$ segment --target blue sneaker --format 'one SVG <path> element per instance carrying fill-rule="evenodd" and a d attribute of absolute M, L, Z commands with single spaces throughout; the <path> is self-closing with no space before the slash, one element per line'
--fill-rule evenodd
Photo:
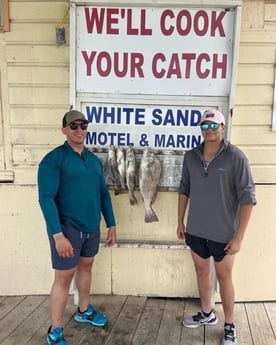
<path fill-rule="evenodd" d="M 104 326 L 108 323 L 108 318 L 103 314 L 98 311 L 92 306 L 90 304 L 87 306 L 87 310 L 84 312 L 80 312 L 79 307 L 77 311 L 77 312 L 74 316 L 74 320 L 81 323 L 89 323 L 95 326 L 101 327 Z"/>
<path fill-rule="evenodd" d="M 47 339 L 47 344 L 50 345 L 68 345 L 67 341 L 64 339 L 63 334 L 63 329 L 60 327 L 55 328 L 51 330 L 51 325 L 48 330 Z"/>

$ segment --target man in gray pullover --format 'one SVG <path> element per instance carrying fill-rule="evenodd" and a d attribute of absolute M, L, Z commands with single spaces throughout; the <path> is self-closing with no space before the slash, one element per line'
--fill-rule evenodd
<path fill-rule="evenodd" d="M 212 109 L 204 111 L 200 123 L 201 130 L 204 141 L 201 145 L 189 151 L 184 155 L 182 175 L 179 188 L 178 211 L 178 222 L 177 233 L 178 239 L 185 240 L 190 249 L 196 272 L 201 305 L 201 310 L 198 314 L 184 319 L 183 325 L 190 328 L 194 328 L 204 325 L 213 325 L 217 323 L 217 318 L 211 304 L 212 281 L 211 276 L 211 257 L 213 257 L 216 274 L 220 287 L 220 291 L 225 319 L 223 340 L 221 345 L 238 345 L 234 320 L 234 288 L 232 280 L 232 271 L 235 255 L 240 250 L 253 207 L 256 203 L 254 184 L 247 158 L 241 150 L 223 139 L 225 128 L 225 118 L 220 111 Z M 189 208 L 186 228 L 183 222 L 188 204 Z"/>

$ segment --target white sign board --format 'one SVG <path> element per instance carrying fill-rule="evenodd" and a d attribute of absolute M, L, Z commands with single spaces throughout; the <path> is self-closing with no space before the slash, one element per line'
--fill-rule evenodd
<path fill-rule="evenodd" d="M 88 129 L 86 145 L 94 147 L 107 147 L 110 145 L 127 147 L 132 146 L 136 148 L 150 147 L 161 150 L 185 150 L 190 149 L 200 144 L 202 139 L 200 130 L 198 124 L 200 120 L 203 109 L 172 106 L 162 106 L 134 105 L 118 104 L 82 103 L 82 111 L 87 117 L 90 123 Z"/>
<path fill-rule="evenodd" d="M 221 96 L 229 96 L 232 77 L 234 21 L 235 9 L 213 8 L 153 8 L 147 7 L 143 8 L 135 7 L 130 8 L 110 6 L 95 7 L 89 6 L 76 6 L 76 93 L 101 93 L 147 95 Z"/>

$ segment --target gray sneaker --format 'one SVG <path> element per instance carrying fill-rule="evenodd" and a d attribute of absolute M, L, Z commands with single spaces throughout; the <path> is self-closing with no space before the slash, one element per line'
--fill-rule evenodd
<path fill-rule="evenodd" d="M 222 345 L 238 345 L 236 331 L 235 326 L 227 325 L 224 328 L 224 337 L 222 341 Z"/>
<path fill-rule="evenodd" d="M 183 320 L 183 324 L 185 327 L 192 328 L 196 328 L 202 325 L 213 325 L 217 324 L 218 320 L 214 312 L 212 311 L 210 315 L 207 317 L 202 313 L 204 312 L 198 312 L 198 314 L 187 318 Z M 229 345 L 226 343 L 222 345 Z"/>

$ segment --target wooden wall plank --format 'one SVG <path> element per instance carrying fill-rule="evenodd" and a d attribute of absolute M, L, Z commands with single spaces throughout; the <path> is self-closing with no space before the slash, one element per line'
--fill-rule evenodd
<path fill-rule="evenodd" d="M 231 141 L 237 145 L 247 145 L 245 146 L 252 145 L 257 145 L 261 146 L 266 145 L 276 145 L 276 135 L 271 130 L 271 128 L 263 126 L 264 127 L 256 126 L 247 126 L 246 131 L 244 127 L 235 127 L 235 129 L 232 133 L 232 136 Z M 262 135 L 259 134 L 262 132 Z"/>
<path fill-rule="evenodd" d="M 12 44 L 28 43 L 28 42 L 41 44 L 42 42 L 46 44 L 52 45 L 56 45 L 56 23 L 48 23 L 50 22 L 42 23 L 38 22 L 32 23 L 11 23 L 11 30 L 5 34 L 5 39 L 8 44 L 14 43 Z M 65 27 L 65 37 L 69 38 L 69 29 Z"/>
<path fill-rule="evenodd" d="M 23 124 L 28 126 L 36 124 L 37 127 L 41 125 L 59 128 L 61 127 L 62 118 L 65 112 L 69 110 L 69 107 L 59 106 L 54 107 L 48 106 L 41 107 L 36 105 L 28 106 L 30 105 L 20 105 L 18 106 L 16 105 L 11 107 L 10 114 L 11 124 L 14 126 Z"/>
<path fill-rule="evenodd" d="M 11 64 L 18 63 L 25 63 L 33 65 L 38 64 L 45 64 L 64 65 L 69 66 L 69 47 L 63 46 L 58 47 L 53 45 L 45 46 L 40 44 L 36 45 L 28 44 L 24 45 L 20 44 L 14 45 L 8 45 L 6 49 L 7 53 L 7 64 L 13 63 Z"/>
<path fill-rule="evenodd" d="M 257 145 L 252 147 L 242 146 L 242 149 L 248 158 L 250 162 L 254 162 L 254 164 L 257 164 L 262 165 L 260 164 L 269 165 L 276 165 L 276 160 L 275 147 L 264 144 L 263 146 L 257 146 Z"/>
<path fill-rule="evenodd" d="M 236 92 L 235 104 L 238 105 L 263 105 L 272 104 L 274 91 L 272 85 L 237 85 Z"/>
<path fill-rule="evenodd" d="M 64 85 L 67 89 L 69 82 L 69 75 L 67 66 L 35 66 L 19 66 L 10 66 L 7 68 L 8 74 L 8 84 L 23 84 L 28 85 L 26 84 L 34 85 L 55 84 Z"/>
<path fill-rule="evenodd" d="M 68 103 L 69 97 L 69 86 L 62 88 L 54 86 L 52 87 L 39 88 L 31 87 L 10 87 L 10 102 L 11 106 L 16 105 L 50 105 L 54 107 L 56 105 L 61 105 L 65 106 Z M 69 104 L 65 107 L 69 108 Z"/>
<path fill-rule="evenodd" d="M 10 1 L 10 20 L 13 22 L 27 20 L 35 20 L 54 21 L 54 20 L 58 23 L 62 17 L 61 14 L 65 13 L 67 8 L 67 4 L 63 1 L 51 1 L 55 4 L 50 4 L 49 5 L 50 1 L 44 2 L 35 1 L 29 2 L 30 1 L 18 2 L 20 1 L 14 2 Z M 67 20 L 68 23 L 68 17 Z"/>
<path fill-rule="evenodd" d="M 262 184 L 260 183 L 269 184 L 276 184 L 276 169 L 275 165 L 271 165 L 267 166 L 261 165 L 257 166 L 257 165 L 251 163 L 251 168 L 255 183 L 257 183 Z"/>
<path fill-rule="evenodd" d="M 241 44 L 246 43 L 250 45 L 257 43 L 260 45 L 271 44 L 276 42 L 276 39 L 275 30 L 250 30 L 248 31 L 242 31 L 240 36 L 240 40 Z"/>
<path fill-rule="evenodd" d="M 24 127 L 26 128 L 13 128 L 12 131 L 12 138 L 13 144 L 43 145 L 58 145 L 64 141 L 65 139 L 64 135 L 61 133 L 60 129 L 52 128 L 53 129 L 47 128 L 48 129 L 34 128 L 28 128 Z"/>
<path fill-rule="evenodd" d="M 24 146 L 26 145 L 14 145 L 14 164 L 18 166 L 19 165 L 30 165 L 37 164 L 45 154 L 55 147 L 55 146 L 51 145 L 47 146 L 31 145 Z"/>
<path fill-rule="evenodd" d="M 237 82 L 240 85 L 244 84 L 257 85 L 273 85 L 274 81 L 274 64 L 240 64 L 238 69 Z"/>
<path fill-rule="evenodd" d="M 14 166 L 13 172 L 14 170 L 14 179 L 13 181 L 15 185 L 27 185 L 32 186 L 37 184 L 37 165 L 22 165 L 18 166 Z"/>
<path fill-rule="evenodd" d="M 239 55 L 239 64 L 262 64 L 260 65 L 269 64 L 274 64 L 275 60 L 275 47 L 272 45 L 263 44 L 262 42 L 258 41 L 259 42 L 242 43 L 240 44 Z"/>
<path fill-rule="evenodd" d="M 247 105 L 235 105 L 232 119 L 232 123 L 234 126 L 234 131 L 236 125 L 242 125 L 247 126 L 254 125 L 271 126 L 272 122 L 272 106 L 268 104 L 269 105 L 253 105 L 255 106 Z"/>

